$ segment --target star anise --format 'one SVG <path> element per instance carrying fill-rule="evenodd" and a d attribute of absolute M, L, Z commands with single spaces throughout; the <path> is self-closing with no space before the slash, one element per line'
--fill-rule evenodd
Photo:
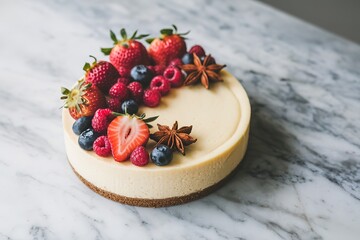
<path fill-rule="evenodd" d="M 169 126 L 157 124 L 158 126 L 159 131 L 156 132 L 150 135 L 151 139 L 157 142 L 156 146 L 160 144 L 164 144 L 168 146 L 172 149 L 176 149 L 177 150 L 184 155 L 185 155 L 185 151 L 184 146 L 190 145 L 191 144 L 197 141 L 198 140 L 190 136 L 190 134 L 192 130 L 192 126 L 185 126 L 178 129 L 178 122 L 176 121 L 173 125 L 172 129 L 169 128 Z"/>
<path fill-rule="evenodd" d="M 186 64 L 181 67 L 188 75 L 187 76 L 184 83 L 186 85 L 190 85 L 198 83 L 200 81 L 203 86 L 208 89 L 209 87 L 209 81 L 214 82 L 223 81 L 220 75 L 219 74 L 220 70 L 227 66 L 225 65 L 221 65 L 213 63 L 211 55 L 207 55 L 202 63 L 199 57 L 195 54 L 193 54 L 194 60 L 194 64 Z"/>

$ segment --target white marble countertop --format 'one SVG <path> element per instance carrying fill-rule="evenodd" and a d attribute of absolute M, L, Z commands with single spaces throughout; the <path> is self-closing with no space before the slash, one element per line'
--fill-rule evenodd
<path fill-rule="evenodd" d="M 243 239 L 251 240 L 272 239 L 339 239 L 354 240 L 360 237 L 360 46 L 328 33 L 257 2 L 247 1 L 145 1 L 99 1 L 39 0 L 31 1 L 20 0 L 2 2 L 0 10 L 0 117 L 0 239 Z M 101 56 L 99 48 L 111 44 L 107 30 L 127 27 L 130 31 L 139 28 L 142 32 L 156 34 L 159 28 L 176 23 L 181 30 L 192 29 L 189 42 L 201 44 L 218 59 L 228 65 L 228 69 L 241 81 L 250 96 L 252 107 L 252 121 L 249 150 L 240 170 L 222 189 L 200 200 L 180 206 L 157 209 L 150 209 L 126 206 L 108 200 L 94 193 L 79 181 L 70 168 L 65 155 L 61 122 L 60 86 L 70 86 L 82 73 L 82 67 L 89 54 Z"/>

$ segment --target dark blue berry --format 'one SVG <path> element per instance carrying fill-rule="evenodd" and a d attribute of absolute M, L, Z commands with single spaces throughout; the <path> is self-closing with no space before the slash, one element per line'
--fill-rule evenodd
<path fill-rule="evenodd" d="M 86 117 L 82 117 L 76 120 L 73 124 L 72 128 L 73 132 L 77 135 L 80 135 L 82 132 L 91 127 L 92 117 L 93 116 L 90 116 Z"/>
<path fill-rule="evenodd" d="M 153 76 L 153 72 L 145 66 L 143 65 L 138 65 L 132 68 L 130 73 L 131 77 L 133 80 L 134 81 L 140 82 L 144 87 L 148 86 Z"/>
<path fill-rule="evenodd" d="M 193 54 L 189 53 L 185 53 L 183 57 L 182 56 L 182 60 L 183 64 L 193 64 L 194 58 L 193 59 Z"/>
<path fill-rule="evenodd" d="M 78 141 L 78 143 L 82 149 L 87 150 L 92 150 L 93 148 L 93 144 L 96 139 L 101 135 L 93 130 L 95 129 L 89 128 L 88 128 L 80 134 Z"/>
<path fill-rule="evenodd" d="M 150 155 L 151 158 L 155 165 L 161 166 L 168 165 L 171 161 L 173 157 L 173 153 L 171 149 L 168 146 L 160 144 L 161 145 L 159 145 L 153 149 Z"/>
<path fill-rule="evenodd" d="M 125 113 L 125 112 L 129 114 L 136 114 L 138 112 L 138 108 L 139 108 L 137 103 L 134 100 L 130 99 L 131 100 L 127 100 L 122 103 L 121 108 L 122 112 Z"/>

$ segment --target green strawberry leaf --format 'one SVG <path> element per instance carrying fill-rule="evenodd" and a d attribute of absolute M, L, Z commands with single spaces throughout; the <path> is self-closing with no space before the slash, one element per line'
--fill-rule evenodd
<path fill-rule="evenodd" d="M 112 49 L 113 48 L 101 48 L 101 53 L 102 51 L 105 55 L 109 55 Z"/>
<path fill-rule="evenodd" d="M 93 55 L 90 55 L 88 56 L 94 59 L 94 62 L 91 64 L 96 64 L 97 62 L 96 56 L 95 58 Z"/>
<path fill-rule="evenodd" d="M 145 40 L 147 43 L 151 44 L 152 42 L 155 38 L 149 38 Z"/>
<path fill-rule="evenodd" d="M 149 36 L 151 34 L 142 34 L 138 36 L 132 39 L 142 39 Z"/>
<path fill-rule="evenodd" d="M 125 29 L 123 27 L 120 31 L 121 37 L 122 35 L 123 40 L 127 40 L 127 34 Z"/>
<path fill-rule="evenodd" d="M 86 62 L 83 67 L 83 69 L 86 73 L 91 67 L 90 63 L 88 63 Z"/>
<path fill-rule="evenodd" d="M 148 123 L 156 120 L 159 116 L 153 116 L 155 117 L 150 117 L 146 119 L 143 119 L 144 122 Z"/>
<path fill-rule="evenodd" d="M 163 35 L 164 35 L 168 36 L 173 34 L 173 30 L 171 29 L 163 29 L 159 31 L 161 32 L 160 33 Z"/>
<path fill-rule="evenodd" d="M 176 33 L 178 29 L 177 28 L 173 23 L 172 26 L 174 29 Z"/>
<path fill-rule="evenodd" d="M 146 124 L 148 128 L 152 128 L 154 127 L 150 124 Z"/>
<path fill-rule="evenodd" d="M 64 87 L 61 87 L 61 93 L 64 95 L 68 95 L 70 92 L 70 90 Z"/>
<path fill-rule="evenodd" d="M 138 31 L 137 29 L 133 34 L 130 39 L 136 39 L 136 35 Z"/>
<path fill-rule="evenodd" d="M 110 31 L 110 36 L 114 43 L 115 45 L 118 41 L 118 40 L 115 34 L 111 29 Z"/>

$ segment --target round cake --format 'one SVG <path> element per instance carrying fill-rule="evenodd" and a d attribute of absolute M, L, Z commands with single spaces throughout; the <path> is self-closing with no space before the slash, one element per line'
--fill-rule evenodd
<path fill-rule="evenodd" d="M 100 157 L 92 151 L 86 151 L 79 147 L 77 135 L 73 133 L 72 128 L 74 120 L 66 109 L 63 110 L 63 123 L 66 151 L 69 162 L 77 176 L 91 189 L 101 195 L 115 201 L 130 205 L 149 207 L 160 207 L 181 204 L 204 196 L 217 189 L 235 170 L 243 158 L 246 151 L 248 141 L 250 117 L 250 104 L 246 93 L 239 81 L 224 69 L 219 73 L 224 81 L 212 84 L 209 90 L 200 85 L 177 88 L 170 91 L 168 95 L 161 100 L 161 104 L 155 108 L 141 107 L 139 112 L 144 112 L 149 116 L 159 116 L 154 123 L 164 124 L 170 126 L 176 121 L 182 126 L 193 125 L 192 136 L 197 138 L 196 144 L 188 146 L 184 156 L 180 153 L 174 152 L 173 159 L 170 164 L 160 167 L 150 163 L 144 167 L 134 166 L 130 161 L 116 162 L 112 156 L 106 157 Z M 154 146 L 155 142 L 149 141 L 146 147 L 150 152 Z M 153 128 L 150 133 L 157 130 Z"/>

